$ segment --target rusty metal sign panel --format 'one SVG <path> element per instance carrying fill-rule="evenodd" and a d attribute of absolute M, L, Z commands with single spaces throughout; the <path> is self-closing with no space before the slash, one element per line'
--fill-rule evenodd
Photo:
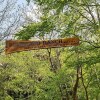
<path fill-rule="evenodd" d="M 29 50 L 43 49 L 52 48 L 64 47 L 69 46 L 75 46 L 79 45 L 79 38 L 73 37 L 75 38 L 69 38 L 61 39 L 51 40 L 37 41 L 30 41 L 16 40 L 7 40 L 6 42 L 6 46 L 5 53 L 7 54 L 20 51 Z"/>

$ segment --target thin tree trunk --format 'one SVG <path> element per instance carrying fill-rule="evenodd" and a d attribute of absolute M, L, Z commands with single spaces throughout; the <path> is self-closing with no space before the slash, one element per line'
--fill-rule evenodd
<path fill-rule="evenodd" d="M 49 57 L 49 61 L 52 68 L 53 66 L 51 56 L 51 48 L 50 50 L 48 49 L 47 49 Z"/>
<path fill-rule="evenodd" d="M 77 67 L 77 73 L 76 78 L 76 82 L 73 89 L 73 100 L 78 100 L 77 96 L 77 92 L 79 81 L 79 79 L 80 67 Z"/>
<path fill-rule="evenodd" d="M 58 68 L 61 68 L 60 57 L 59 59 L 60 55 L 61 50 L 60 52 L 59 50 L 58 47 L 56 50 L 55 48 L 56 54 L 56 56 Z"/>
<path fill-rule="evenodd" d="M 51 66 L 51 70 L 55 73 L 57 72 L 57 70 L 61 68 L 61 65 L 59 57 L 60 55 L 60 51 L 56 50 L 55 53 L 56 51 L 56 57 L 54 59 L 51 55 L 51 49 L 47 49 L 49 58 L 50 66 Z"/>
<path fill-rule="evenodd" d="M 85 86 L 83 77 L 82 66 L 81 69 L 81 78 L 84 89 L 85 90 L 86 100 L 89 100 L 88 95 L 87 87 Z"/>

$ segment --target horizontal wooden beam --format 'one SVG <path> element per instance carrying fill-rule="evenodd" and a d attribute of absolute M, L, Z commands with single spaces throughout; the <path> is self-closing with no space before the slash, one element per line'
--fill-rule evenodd
<path fill-rule="evenodd" d="M 73 37 L 75 38 L 67 38 L 61 39 L 51 40 L 37 41 L 30 41 L 16 40 L 7 40 L 6 42 L 6 46 L 5 53 L 7 54 L 20 51 L 29 50 L 43 49 L 52 48 L 64 47 L 69 46 L 75 46 L 79 45 L 79 38 Z"/>

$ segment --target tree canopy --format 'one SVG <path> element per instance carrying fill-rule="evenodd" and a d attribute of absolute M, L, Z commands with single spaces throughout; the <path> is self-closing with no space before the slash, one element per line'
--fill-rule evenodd
<path fill-rule="evenodd" d="M 33 40 L 37 39 L 42 40 L 63 38 L 74 37 L 78 37 L 80 40 L 80 45 L 75 47 L 55 48 L 37 50 L 25 51 L 11 54 L 7 55 L 2 54 L 0 57 L 0 82 L 1 86 L 0 95 L 1 100 L 3 99 L 8 100 L 44 100 L 99 100 L 100 96 L 100 40 L 100 1 L 98 0 L 32 0 L 34 1 L 26 0 L 29 2 L 33 2 L 41 9 L 41 13 L 39 21 L 35 22 L 29 22 L 27 25 L 21 26 L 24 27 L 15 34 L 15 39 L 22 40 Z"/>

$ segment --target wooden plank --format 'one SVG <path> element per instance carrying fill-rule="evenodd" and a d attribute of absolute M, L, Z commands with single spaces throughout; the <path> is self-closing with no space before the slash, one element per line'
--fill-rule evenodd
<path fill-rule="evenodd" d="M 79 45 L 79 38 L 73 37 L 75 38 L 69 38 L 61 39 L 51 40 L 37 41 L 30 41 L 16 40 L 7 40 L 6 42 L 6 46 L 5 53 L 7 54 L 19 51 L 30 50 L 42 49 L 53 48 L 63 47 L 70 46 L 75 46 Z"/>

